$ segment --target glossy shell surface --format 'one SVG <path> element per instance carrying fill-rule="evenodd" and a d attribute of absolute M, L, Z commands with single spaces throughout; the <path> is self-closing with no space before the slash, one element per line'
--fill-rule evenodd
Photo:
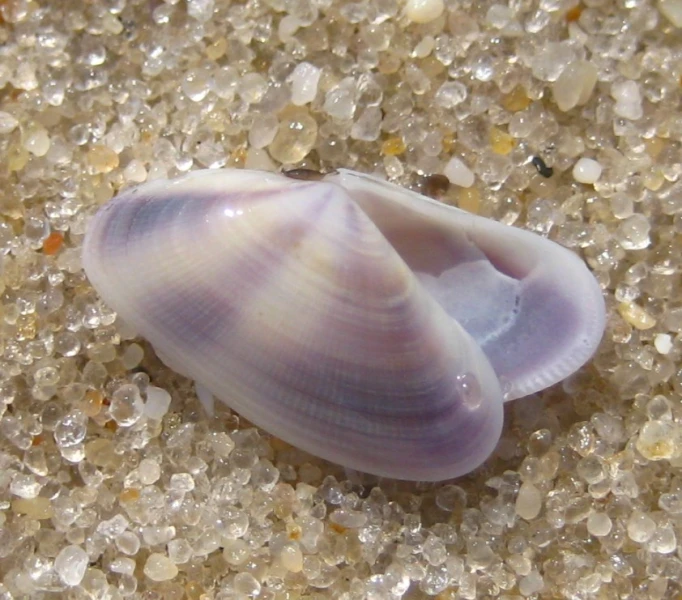
<path fill-rule="evenodd" d="M 196 381 L 249 420 L 295 446 L 352 469 L 399 479 L 441 480 L 465 474 L 483 462 L 493 450 L 501 434 L 503 400 L 523 396 L 556 383 L 583 365 L 595 350 L 604 329 L 604 307 L 600 289 L 582 261 L 571 252 L 539 236 L 454 209 L 373 177 L 343 170 L 312 181 L 292 179 L 279 174 L 229 169 L 194 172 L 174 181 L 154 181 L 126 191 L 99 210 L 88 227 L 82 259 L 88 277 L 107 303 L 153 345 L 166 364 Z"/>

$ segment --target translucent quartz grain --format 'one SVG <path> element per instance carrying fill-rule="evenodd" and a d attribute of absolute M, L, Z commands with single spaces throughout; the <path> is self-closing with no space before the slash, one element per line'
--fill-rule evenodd
<path fill-rule="evenodd" d="M 99 413 L 103 405 L 103 395 L 99 392 L 95 390 L 89 390 L 82 396 L 81 408 L 88 417 L 94 417 Z"/>
<path fill-rule="evenodd" d="M 682 332 L 682 307 L 673 307 L 666 311 L 664 320 L 666 327 L 671 331 Z"/>
<path fill-rule="evenodd" d="M 130 556 L 136 555 L 140 548 L 141 544 L 139 537 L 133 531 L 125 531 L 116 538 L 115 543 L 118 550 L 123 553 Z"/>
<path fill-rule="evenodd" d="M 654 338 L 654 345 L 656 349 L 660 354 L 665 355 L 669 354 L 673 347 L 672 338 L 669 334 L 657 334 Z"/>
<path fill-rule="evenodd" d="M 485 19 L 486 23 L 497 29 L 504 29 L 510 22 L 513 19 L 514 13 L 510 8 L 501 4 L 493 4 L 487 11 Z"/>
<path fill-rule="evenodd" d="M 435 500 L 438 507 L 445 511 L 450 512 L 464 509 L 467 505 L 467 498 L 465 490 L 456 485 L 444 485 L 436 492 Z"/>
<path fill-rule="evenodd" d="M 633 215 L 634 209 L 634 204 L 632 199 L 625 194 L 619 193 L 611 197 L 610 202 L 612 211 L 615 217 L 619 219 L 624 219 Z"/>
<path fill-rule="evenodd" d="M 7 112 L 0 111 L 0 134 L 6 134 L 10 133 L 19 125 L 19 121 L 11 114 Z"/>
<path fill-rule="evenodd" d="M 151 580 L 159 582 L 171 580 L 178 574 L 178 568 L 165 554 L 153 553 L 148 557 L 144 566 L 144 574 Z"/>
<path fill-rule="evenodd" d="M 19 515 L 25 515 L 29 518 L 35 520 L 42 520 L 51 519 L 54 514 L 50 499 L 37 496 L 33 498 L 16 498 L 12 500 L 11 507 L 13 512 Z"/>
<path fill-rule="evenodd" d="M 453 157 L 448 161 L 443 170 L 443 173 L 452 184 L 467 188 L 471 187 L 474 183 L 475 179 L 475 174 L 466 165 L 463 161 L 456 157 Z"/>
<path fill-rule="evenodd" d="M 641 291 L 638 286 L 633 285 L 629 285 L 625 283 L 620 283 L 616 288 L 615 293 L 615 297 L 618 301 L 623 302 L 630 302 L 634 301 L 641 296 Z"/>
<path fill-rule="evenodd" d="M 55 571 L 62 582 L 68 586 L 78 586 L 82 581 L 89 563 L 89 558 L 86 552 L 79 546 L 72 545 L 64 547 L 55 558 L 54 567 Z"/>
<path fill-rule="evenodd" d="M 113 538 L 117 537 L 123 533 L 128 527 L 130 523 L 123 515 L 116 515 L 110 519 L 101 521 L 97 528 L 97 532 L 106 537 Z"/>
<path fill-rule="evenodd" d="M 657 528 L 653 535 L 648 541 L 647 546 L 650 551 L 662 554 L 669 554 L 673 552 L 677 549 L 677 537 L 674 529 L 670 525 L 666 524 Z"/>
<path fill-rule="evenodd" d="M 592 512 L 589 516 L 586 523 L 588 532 L 592 535 L 599 537 L 607 536 L 612 530 L 612 522 L 609 516 L 602 512 Z"/>
<path fill-rule="evenodd" d="M 598 73 L 597 68 L 590 62 L 582 60 L 570 63 L 566 66 L 552 86 L 553 97 L 560 110 L 565 112 L 570 110 L 577 106 L 582 106 L 588 102 L 596 86 Z"/>
<path fill-rule="evenodd" d="M 601 175 L 602 167 L 598 161 L 587 158 L 581 158 L 574 165 L 572 173 L 575 180 L 581 183 L 592 184 L 598 181 Z"/>
<path fill-rule="evenodd" d="M 273 159 L 285 164 L 292 164 L 301 161 L 313 147 L 317 138 L 318 126 L 314 118 L 307 111 L 300 110 L 289 112 L 281 117 L 278 129 L 273 141 L 268 147 L 268 151 Z"/>
<path fill-rule="evenodd" d="M 227 539 L 223 545 L 223 556 L 227 563 L 233 566 L 238 566 L 249 560 L 249 552 L 248 547 L 245 541 L 241 539 Z"/>
<path fill-rule="evenodd" d="M 130 161 L 124 170 L 123 174 L 126 180 L 131 183 L 141 183 L 146 181 L 148 173 L 142 161 L 141 161 L 135 159 Z"/>
<path fill-rule="evenodd" d="M 184 493 L 192 491 L 195 487 L 195 483 L 193 477 L 188 473 L 176 473 L 171 476 L 169 487 L 170 489 L 182 492 Z"/>
<path fill-rule="evenodd" d="M 29 151 L 33 156 L 41 157 L 46 155 L 50 147 L 50 138 L 47 130 L 41 127 L 32 127 L 25 134 L 23 144 L 25 149 Z"/>
<path fill-rule="evenodd" d="M 407 148 L 405 143 L 402 137 L 390 137 L 383 142 L 381 149 L 382 154 L 390 156 L 394 156 L 399 155 L 404 153 Z"/>
<path fill-rule="evenodd" d="M 243 76 L 237 87 L 237 92 L 241 99 L 250 104 L 255 104 L 261 101 L 264 97 L 267 90 L 267 82 L 264 77 L 257 73 L 250 73 Z"/>
<path fill-rule="evenodd" d="M 140 395 L 139 390 L 136 386 L 126 384 L 117 389 L 112 396 L 109 408 L 109 413 L 119 426 L 130 426 L 137 422 L 143 414 L 144 404 Z"/>
<path fill-rule="evenodd" d="M 520 487 L 515 506 L 517 515 L 527 520 L 532 520 L 538 516 L 542 507 L 542 494 L 533 484 L 526 482 Z"/>
<path fill-rule="evenodd" d="M 509 154 L 513 149 L 515 145 L 515 141 L 512 135 L 503 130 L 496 127 L 492 127 L 489 132 L 490 144 L 492 149 L 496 154 L 505 155 Z"/>
<path fill-rule="evenodd" d="M 449 81 L 442 84 L 435 94 L 435 101 L 437 105 L 447 109 L 451 109 L 460 104 L 467 98 L 468 93 L 467 88 L 463 83 L 456 81 Z"/>
<path fill-rule="evenodd" d="M 611 94 L 616 101 L 614 108 L 615 114 L 626 119 L 637 120 L 643 116 L 642 98 L 638 84 L 631 80 L 613 82 L 611 89 Z"/>
<path fill-rule="evenodd" d="M 96 145 L 91 147 L 87 155 L 87 161 L 95 173 L 109 173 L 119 165 L 119 157 L 113 150 L 106 146 L 102 145 Z"/>
<path fill-rule="evenodd" d="M 639 214 L 635 214 L 623 220 L 619 227 L 617 233 L 617 238 L 620 244 L 627 250 L 640 250 L 650 246 L 650 239 L 649 235 L 651 227 L 649 220 L 645 215 Z"/>
<path fill-rule="evenodd" d="M 656 324 L 656 319 L 646 310 L 634 302 L 621 302 L 617 308 L 618 312 L 625 321 L 634 327 L 639 330 L 645 330 L 653 328 Z"/>
<path fill-rule="evenodd" d="M 376 107 L 369 107 L 362 112 L 357 120 L 352 125 L 350 133 L 350 137 L 356 140 L 360 140 L 370 142 L 378 139 L 380 135 L 381 131 L 382 115 L 381 110 Z"/>
<path fill-rule="evenodd" d="M 682 442 L 679 430 L 676 425 L 668 421 L 655 421 L 646 422 L 642 427 L 636 442 L 636 448 L 644 457 L 650 460 L 664 460 L 672 458 L 673 454 L 682 450 L 678 445 Z"/>
<path fill-rule="evenodd" d="M 125 350 L 121 358 L 123 365 L 126 369 L 133 369 L 137 367 L 141 362 L 144 356 L 144 352 L 142 348 L 139 344 L 134 343 L 129 345 Z"/>
<path fill-rule="evenodd" d="M 194 553 L 191 544 L 185 539 L 173 539 L 168 544 L 168 555 L 170 560 L 177 565 L 187 563 L 192 557 Z"/>
<path fill-rule="evenodd" d="M 98 467 L 116 467 L 120 462 L 120 456 L 115 453 L 113 444 L 111 440 L 102 438 L 86 441 L 84 449 L 86 459 L 94 465 Z"/>
<path fill-rule="evenodd" d="M 273 172 L 277 170 L 277 166 L 266 151 L 252 147 L 248 151 L 244 166 L 245 169 L 268 171 Z"/>
<path fill-rule="evenodd" d="M 284 43 L 291 41 L 298 30 L 300 29 L 301 23 L 297 18 L 291 15 L 286 15 L 280 20 L 277 31 L 279 39 Z"/>
<path fill-rule="evenodd" d="M 255 148 L 261 149 L 266 147 L 273 141 L 278 130 L 279 122 L 275 115 L 263 115 L 258 117 L 250 130 L 248 135 L 249 143 Z"/>
<path fill-rule="evenodd" d="M 289 571 L 296 573 L 302 572 L 303 564 L 303 555 L 298 544 L 294 542 L 286 545 L 281 551 L 280 556 L 280 560 L 283 566 Z"/>
<path fill-rule="evenodd" d="M 118 573 L 126 575 L 132 575 L 134 571 L 136 566 L 135 561 L 129 558 L 120 557 L 113 560 L 110 566 L 112 572 Z"/>
<path fill-rule="evenodd" d="M 142 528 L 142 536 L 145 543 L 150 546 L 155 546 L 161 544 L 166 544 L 175 537 L 176 531 L 175 527 L 171 526 L 166 526 L 150 525 Z"/>
<path fill-rule="evenodd" d="M 181 87 L 183 91 L 189 99 L 195 102 L 200 102 L 205 99 L 208 94 L 211 90 L 211 79 L 210 72 L 205 69 L 194 69 L 187 72 L 181 82 Z"/>
<path fill-rule="evenodd" d="M 297 106 L 302 106 L 313 101 L 317 94 L 320 78 L 322 73 L 321 69 L 310 63 L 306 62 L 300 62 L 294 69 L 288 79 L 291 86 L 291 103 Z"/>
<path fill-rule="evenodd" d="M 146 390 L 146 400 L 144 404 L 144 413 L 149 419 L 161 420 L 167 413 L 171 403 L 171 395 L 165 390 L 155 386 L 148 386 Z"/>
<path fill-rule="evenodd" d="M 653 535 L 656 530 L 656 522 L 648 515 L 639 511 L 635 511 L 631 515 L 627 523 L 627 533 L 631 540 L 638 543 L 643 543 L 649 540 Z"/>
<path fill-rule="evenodd" d="M 351 78 L 346 78 L 326 93 L 323 108 L 326 113 L 334 119 L 343 120 L 350 120 L 354 115 L 357 107 L 356 98 L 356 90 L 355 81 Z"/>
<path fill-rule="evenodd" d="M 216 455 L 217 456 L 222 459 L 228 457 L 235 447 L 234 441 L 224 432 L 212 432 L 208 438 L 208 441 Z"/>
<path fill-rule="evenodd" d="M 415 47 L 413 51 L 413 55 L 417 58 L 425 58 L 430 55 L 434 48 L 435 44 L 435 39 L 431 36 L 425 36 Z"/>
<path fill-rule="evenodd" d="M 261 590 L 261 586 L 257 579 L 249 573 L 243 572 L 237 574 L 234 579 L 234 590 L 238 593 L 251 597 L 255 597 L 259 595 Z"/>
<path fill-rule="evenodd" d="M 82 442 L 85 438 L 87 430 L 87 418 L 85 414 L 79 411 L 74 411 L 64 416 L 57 424 L 54 430 L 54 439 L 58 446 L 63 447 L 67 447 L 74 446 Z"/>
<path fill-rule="evenodd" d="M 215 0 L 187 0 L 187 12 L 189 16 L 201 22 L 207 22 L 211 17 L 215 9 Z"/>
<path fill-rule="evenodd" d="M 407 0 L 405 7 L 405 15 L 412 22 L 421 24 L 430 22 L 436 19 L 442 15 L 445 8 L 444 0 Z"/>
<path fill-rule="evenodd" d="M 519 581 L 519 590 L 522 595 L 527 597 L 537 594 L 543 590 L 544 586 L 544 581 L 542 575 L 536 570 L 534 570 Z"/>
<path fill-rule="evenodd" d="M 524 110 L 530 105 L 532 101 L 528 96 L 523 86 L 517 85 L 512 91 L 504 95 L 501 101 L 502 107 L 511 112 L 516 112 Z"/>

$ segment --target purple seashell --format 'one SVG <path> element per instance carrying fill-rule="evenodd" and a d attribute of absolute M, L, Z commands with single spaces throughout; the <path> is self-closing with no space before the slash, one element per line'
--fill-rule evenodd
<path fill-rule="evenodd" d="M 83 259 L 86 274 L 107 303 L 153 345 L 165 362 L 196 381 L 249 420 L 293 445 L 349 468 L 388 477 L 413 480 L 443 480 L 467 473 L 482 463 L 494 449 L 502 429 L 503 401 L 536 392 L 565 378 L 590 359 L 602 336 L 605 318 L 601 289 L 582 261 L 570 251 L 540 236 L 452 208 L 371 176 L 340 170 L 317 180 L 298 180 L 271 173 L 225 169 L 194 172 L 173 181 L 153 181 L 122 193 L 96 213 L 85 236 Z"/>

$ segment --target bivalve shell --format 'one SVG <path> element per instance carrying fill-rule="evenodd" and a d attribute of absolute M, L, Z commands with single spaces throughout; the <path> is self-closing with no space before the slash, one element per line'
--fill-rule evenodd
<path fill-rule="evenodd" d="M 582 262 L 570 252 L 538 236 L 459 211 L 369 176 L 342 170 L 318 180 L 304 181 L 270 173 L 226 169 L 194 172 L 175 181 L 154 181 L 124 192 L 101 209 L 92 220 L 84 241 L 83 262 L 88 277 L 107 303 L 155 347 L 162 359 L 260 427 L 304 450 L 353 469 L 398 479 L 443 480 L 469 472 L 490 456 L 501 433 L 503 400 L 531 393 L 557 382 L 581 366 L 595 350 L 605 323 L 600 289 Z"/>

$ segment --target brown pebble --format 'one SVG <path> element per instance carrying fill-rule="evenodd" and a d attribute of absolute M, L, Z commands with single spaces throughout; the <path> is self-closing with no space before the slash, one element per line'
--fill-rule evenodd
<path fill-rule="evenodd" d="M 62 234 L 58 232 L 53 232 L 44 240 L 42 248 L 44 255 L 54 255 L 58 253 L 61 248 L 63 244 L 64 238 Z"/>
<path fill-rule="evenodd" d="M 423 193 L 428 196 L 435 199 L 440 199 L 446 194 L 450 187 L 450 183 L 447 177 L 442 174 L 433 174 L 423 178 L 422 187 Z"/>
<path fill-rule="evenodd" d="M 282 171 L 282 174 L 289 178 L 298 180 L 311 181 L 315 181 L 322 180 L 325 176 L 327 174 L 313 169 L 303 168 L 297 168 L 284 171 Z"/>

